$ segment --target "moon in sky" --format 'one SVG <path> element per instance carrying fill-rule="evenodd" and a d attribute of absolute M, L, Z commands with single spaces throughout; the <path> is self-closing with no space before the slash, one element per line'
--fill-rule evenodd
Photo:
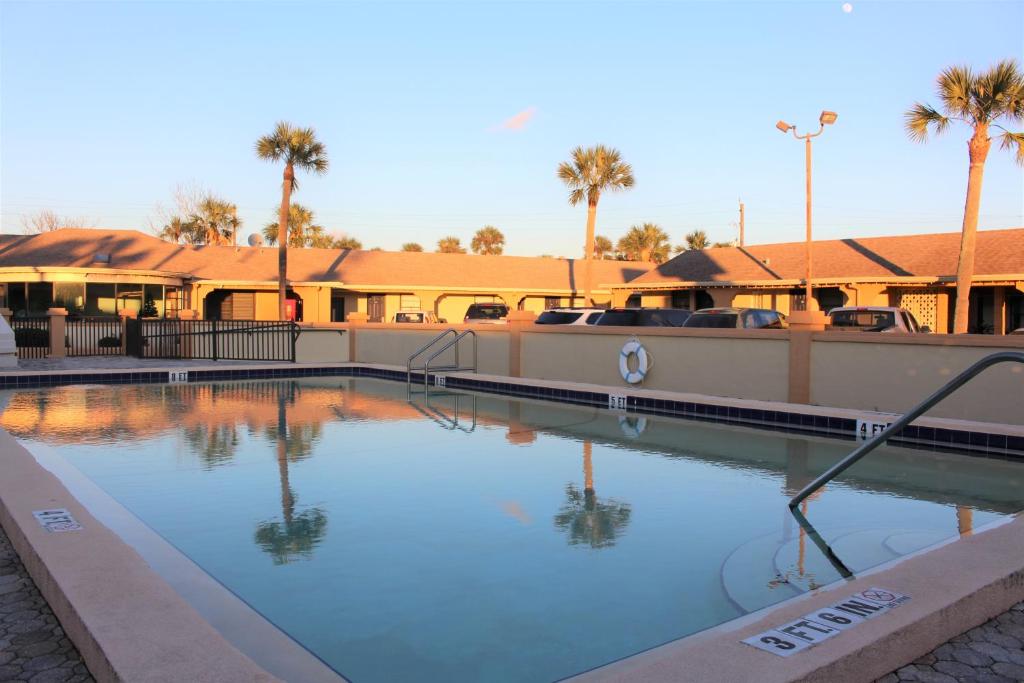
<path fill-rule="evenodd" d="M 853 9 L 853 7 L 851 3 L 847 2 L 842 5 L 842 11 L 845 13 L 851 13 Z"/>

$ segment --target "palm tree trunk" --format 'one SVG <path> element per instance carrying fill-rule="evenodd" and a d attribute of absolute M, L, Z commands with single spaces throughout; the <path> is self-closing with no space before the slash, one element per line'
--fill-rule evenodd
<path fill-rule="evenodd" d="M 279 214 L 278 236 L 279 252 L 279 321 L 286 321 L 286 304 L 287 257 L 288 237 L 288 221 L 290 202 L 290 195 L 294 178 L 293 164 L 287 163 L 284 171 L 282 191 L 282 197 Z"/>
<path fill-rule="evenodd" d="M 287 423 L 285 399 L 283 394 L 278 396 L 277 449 L 277 454 L 279 469 L 279 477 L 281 489 L 281 498 L 282 514 L 285 521 L 286 527 L 290 527 L 292 522 L 294 510 L 294 496 L 290 487 L 287 453 Z"/>
<path fill-rule="evenodd" d="M 584 266 L 584 306 L 593 307 L 592 293 L 591 264 L 593 257 L 595 234 L 596 212 L 598 199 L 595 195 L 588 200 L 588 208 L 585 245 Z"/>
<path fill-rule="evenodd" d="M 969 304 L 973 275 L 975 255 L 976 237 L 985 161 L 992 141 L 987 134 L 987 124 L 976 124 L 974 134 L 968 143 L 970 163 L 960 251 L 957 271 L 956 290 L 956 301 L 953 333 L 958 334 L 967 333 L 969 321 Z"/>
<path fill-rule="evenodd" d="M 583 441 L 584 467 L 585 492 L 594 492 L 592 457 L 592 441 Z"/>

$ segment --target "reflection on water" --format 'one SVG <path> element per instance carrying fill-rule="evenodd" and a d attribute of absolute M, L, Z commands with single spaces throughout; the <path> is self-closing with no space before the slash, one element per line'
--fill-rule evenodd
<path fill-rule="evenodd" d="M 510 681 L 558 679 L 714 625 L 977 529 L 1023 507 L 1022 467 L 1013 462 L 885 447 L 854 466 L 791 515 L 786 500 L 852 449 L 852 443 L 653 417 L 623 419 L 604 410 L 447 392 L 409 398 L 404 384 L 367 380 L 311 378 L 213 384 L 68 387 L 10 393 L 0 425 L 24 442 L 53 445 L 74 466 L 235 593 L 355 683 L 397 680 Z"/>
<path fill-rule="evenodd" d="M 576 484 L 568 483 L 565 490 L 567 500 L 554 519 L 555 526 L 569 533 L 568 541 L 570 545 L 585 544 L 596 549 L 609 547 L 615 544 L 616 538 L 625 528 L 629 522 L 631 511 L 630 505 L 612 499 L 605 501 L 599 500 L 594 489 L 592 455 L 592 441 L 583 441 L 584 487 L 582 494 Z"/>

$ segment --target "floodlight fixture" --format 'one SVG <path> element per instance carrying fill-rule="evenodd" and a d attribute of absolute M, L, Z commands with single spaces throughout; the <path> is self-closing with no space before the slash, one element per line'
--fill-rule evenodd
<path fill-rule="evenodd" d="M 823 110 L 819 118 L 819 122 L 822 126 L 834 124 L 837 119 L 837 113 L 832 111 Z"/>
<path fill-rule="evenodd" d="M 777 122 L 776 126 L 781 132 L 786 133 L 792 129 L 796 127 L 781 120 Z"/>

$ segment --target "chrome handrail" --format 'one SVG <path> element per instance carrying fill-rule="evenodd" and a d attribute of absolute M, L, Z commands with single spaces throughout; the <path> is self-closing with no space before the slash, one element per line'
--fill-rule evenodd
<path fill-rule="evenodd" d="M 450 334 L 454 334 L 458 336 L 457 330 L 453 328 L 448 328 L 443 332 L 431 339 L 432 340 L 420 348 L 410 356 L 407 361 L 407 386 L 411 388 L 411 376 L 413 360 L 424 353 L 440 341 Z"/>
<path fill-rule="evenodd" d="M 908 424 L 933 407 L 984 370 L 993 365 L 1004 362 L 1015 362 L 1024 364 L 1024 352 L 1005 351 L 992 354 L 976 362 L 873 438 L 856 449 L 809 484 L 790 500 L 789 507 L 793 510 L 804 500 L 855 463 L 904 429 Z"/>
<path fill-rule="evenodd" d="M 424 375 L 423 379 L 425 389 L 429 387 L 429 372 L 431 362 L 454 345 L 455 364 L 451 366 L 445 366 L 437 369 L 442 369 L 450 371 L 469 370 L 477 373 L 477 362 L 478 358 L 477 343 L 477 335 L 474 330 L 469 329 L 457 334 L 456 337 L 437 350 L 434 354 L 427 358 L 423 370 Z M 459 362 L 459 342 L 468 335 L 472 337 L 473 345 L 473 362 L 472 366 L 460 367 Z"/>

